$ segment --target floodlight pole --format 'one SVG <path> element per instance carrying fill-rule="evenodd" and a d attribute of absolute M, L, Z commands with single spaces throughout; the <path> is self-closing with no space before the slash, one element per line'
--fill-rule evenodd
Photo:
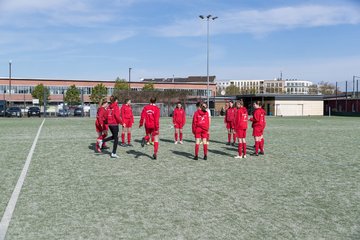
<path fill-rule="evenodd" d="M 11 94 L 12 86 L 11 82 L 12 78 L 12 60 L 10 60 L 9 63 L 9 104 L 11 107 L 11 97 L 12 99 Z"/>
<path fill-rule="evenodd" d="M 132 68 L 130 66 L 129 68 L 129 75 L 128 80 L 129 84 L 128 89 L 128 95 L 131 89 L 131 72 Z"/>
<path fill-rule="evenodd" d="M 210 107 L 209 104 L 209 25 L 210 19 L 213 20 L 217 19 L 219 17 L 213 17 L 212 15 L 208 15 L 205 17 L 204 15 L 200 15 L 199 18 L 204 19 L 207 21 L 207 104 L 208 108 Z"/>

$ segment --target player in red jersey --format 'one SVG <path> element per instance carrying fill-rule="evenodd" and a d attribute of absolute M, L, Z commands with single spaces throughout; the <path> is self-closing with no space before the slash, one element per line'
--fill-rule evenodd
<path fill-rule="evenodd" d="M 235 121 L 235 127 L 236 135 L 239 140 L 238 149 L 238 155 L 234 157 L 236 158 L 246 158 L 246 133 L 248 126 L 248 112 L 246 108 L 245 109 L 244 104 L 242 100 L 238 101 L 240 102 L 236 102 L 237 112 L 236 110 Z"/>
<path fill-rule="evenodd" d="M 231 145 L 231 138 L 233 135 L 233 144 L 235 147 L 236 138 L 236 134 L 234 131 L 234 123 L 236 108 L 234 108 L 232 99 L 230 102 L 229 100 L 229 106 L 225 113 L 224 122 L 228 132 L 228 140 L 227 145 Z"/>
<path fill-rule="evenodd" d="M 126 146 L 125 141 L 125 133 L 127 136 L 127 146 L 133 146 L 131 143 L 131 129 L 134 122 L 134 118 L 131 106 L 131 101 L 130 99 L 126 99 L 124 103 L 121 107 L 120 111 L 121 113 L 121 117 L 125 125 L 126 126 L 122 128 L 122 132 L 121 137 L 122 141 L 121 145 L 124 146 Z"/>
<path fill-rule="evenodd" d="M 266 123 L 265 117 L 266 113 L 261 107 L 261 101 L 256 101 L 253 105 L 254 108 L 253 117 L 249 120 L 252 121 L 253 135 L 255 139 L 255 152 L 251 155 L 258 156 L 259 154 L 259 148 L 260 150 L 260 154 L 264 155 L 264 145 L 263 134 Z"/>
<path fill-rule="evenodd" d="M 100 153 L 101 153 L 101 150 L 98 143 L 98 140 L 102 140 L 102 139 L 106 138 L 108 130 L 108 126 L 106 120 L 106 110 L 108 106 L 106 99 L 101 99 L 103 100 L 100 100 L 95 123 L 96 131 L 98 135 L 96 143 L 96 151 Z M 105 147 L 104 144 L 102 145 L 103 149 Z"/>
<path fill-rule="evenodd" d="M 125 126 L 120 116 L 120 110 L 118 105 L 118 101 L 116 96 L 111 96 L 110 99 L 110 104 L 107 109 L 106 112 L 106 117 L 108 125 L 109 128 L 112 134 L 113 135 L 102 140 L 98 141 L 100 149 L 102 147 L 103 143 L 108 142 L 106 141 L 114 140 L 113 149 L 111 155 L 112 158 L 119 158 L 119 157 L 116 153 L 118 142 L 119 124 Z"/>
<path fill-rule="evenodd" d="M 175 140 L 175 144 L 177 144 L 178 142 L 178 135 L 179 137 L 179 143 L 181 144 L 183 144 L 183 140 L 182 142 L 183 136 L 183 126 L 185 125 L 186 119 L 186 113 L 180 102 L 178 102 L 176 107 L 173 112 L 173 122 L 175 131 L 174 136 Z"/>
<path fill-rule="evenodd" d="M 142 138 L 141 146 L 144 147 L 145 143 L 149 141 L 150 137 L 154 143 L 154 150 L 153 159 L 155 160 L 157 159 L 157 155 L 159 144 L 159 127 L 160 109 L 155 105 L 156 101 L 156 97 L 152 97 L 151 99 L 150 97 L 150 104 L 146 105 L 143 109 L 141 115 L 139 126 L 140 129 L 144 124 L 144 120 L 145 122 L 145 128 L 146 136 Z"/>
<path fill-rule="evenodd" d="M 192 132 L 195 136 L 196 141 L 195 148 L 195 153 L 194 160 L 198 160 L 198 157 L 200 144 L 201 138 L 203 142 L 204 158 L 204 160 L 207 160 L 208 145 L 207 142 L 209 127 L 209 115 L 207 111 L 207 107 L 206 103 L 202 103 L 201 105 L 201 109 L 198 109 L 195 113 L 193 117 L 192 128 Z"/>

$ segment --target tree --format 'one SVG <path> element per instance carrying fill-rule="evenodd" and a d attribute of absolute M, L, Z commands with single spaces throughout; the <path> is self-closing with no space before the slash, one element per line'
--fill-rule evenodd
<path fill-rule="evenodd" d="M 321 81 L 318 86 L 318 89 L 321 94 L 326 95 L 334 94 L 335 92 L 335 88 L 336 88 L 332 83 Z"/>
<path fill-rule="evenodd" d="M 125 79 L 121 79 L 118 77 L 115 82 L 114 89 L 114 91 L 128 90 L 129 88 L 129 84 Z"/>
<path fill-rule="evenodd" d="M 80 91 L 77 87 L 76 89 L 75 83 L 74 85 L 71 85 L 67 90 L 65 96 L 65 102 L 66 102 L 71 106 L 75 105 L 80 104 Z"/>
<path fill-rule="evenodd" d="M 317 95 L 318 93 L 318 86 L 315 84 L 309 86 L 309 90 L 308 91 L 310 95 Z"/>
<path fill-rule="evenodd" d="M 234 85 L 231 85 L 227 87 L 226 86 L 226 90 L 225 88 L 226 95 L 234 95 L 239 94 L 239 88 Z"/>
<path fill-rule="evenodd" d="M 145 83 L 142 89 L 144 91 L 151 91 L 155 89 L 154 87 L 154 83 Z"/>
<path fill-rule="evenodd" d="M 95 103 L 101 102 L 99 101 L 105 98 L 106 98 L 107 94 L 107 89 L 105 85 L 101 83 L 99 83 L 94 87 L 90 96 L 91 101 Z"/>
<path fill-rule="evenodd" d="M 50 93 L 49 89 L 42 84 L 40 84 L 36 86 L 31 94 L 34 99 L 39 99 L 39 104 L 42 105 L 43 105 L 44 101 L 44 95 L 46 96 L 46 100 L 49 100 Z"/>

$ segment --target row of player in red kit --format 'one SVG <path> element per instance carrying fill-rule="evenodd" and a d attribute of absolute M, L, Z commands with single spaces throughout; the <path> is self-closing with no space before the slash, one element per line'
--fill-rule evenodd
<path fill-rule="evenodd" d="M 123 129 L 130 128 L 130 130 L 134 121 L 129 99 L 126 102 L 122 107 L 121 114 L 117 113 L 118 106 L 117 101 L 110 104 L 110 105 L 105 111 L 106 105 L 99 109 L 96 123 L 97 131 L 99 134 L 98 143 L 100 139 L 102 144 L 109 140 L 114 139 L 115 135 L 111 128 L 110 129 L 114 135 L 106 140 L 102 140 L 107 136 L 102 132 L 106 131 L 106 125 L 104 123 L 107 116 L 107 121 L 110 126 L 117 125 L 123 125 Z M 145 106 L 142 112 L 139 127 L 143 126 L 145 121 L 145 129 L 146 135 L 142 140 L 142 146 L 151 140 L 154 144 L 154 151 L 153 158 L 156 159 L 159 145 L 159 127 L 160 109 L 155 105 L 156 99 L 151 97 L 149 105 Z M 199 146 L 201 141 L 204 143 L 204 159 L 207 159 L 207 151 L 209 136 L 210 116 L 207 110 L 206 103 L 197 103 L 198 110 L 194 114 L 192 126 L 192 130 L 196 140 L 195 149 L 195 159 L 198 159 Z M 234 128 L 239 139 L 239 155 L 236 157 L 246 157 L 246 139 L 247 119 L 248 117 L 246 108 L 244 108 L 242 102 L 238 102 L 239 105 L 234 113 Z M 182 129 L 185 124 L 186 120 L 185 112 L 180 103 L 178 103 L 176 108 L 173 113 L 173 122 L 175 130 L 175 143 L 177 143 L 177 131 L 180 131 L 180 143 L 182 143 Z M 259 110 L 254 111 L 254 118 L 252 118 L 254 131 L 253 136 L 255 137 L 260 134 L 262 136 L 265 120 L 264 114 L 257 115 L 262 109 L 258 106 Z M 258 144 L 263 154 L 263 144 Z M 116 146 L 112 153 L 116 155 Z M 98 149 L 102 147 L 97 144 Z M 111 117 L 113 116 L 121 116 L 119 117 Z M 103 127 L 105 129 L 101 131 Z M 129 137 L 128 140 L 130 144 Z"/>
<path fill-rule="evenodd" d="M 117 99 L 115 96 L 111 96 L 109 106 L 107 102 L 101 103 L 101 107 L 99 107 L 95 124 L 98 135 L 96 146 L 96 149 L 99 153 L 107 141 L 114 140 L 113 151 L 112 149 L 111 157 L 118 158 L 117 152 L 119 125 L 122 125 L 123 129 L 122 136 L 122 145 L 125 145 L 125 133 L 127 133 L 128 146 L 131 146 L 131 128 L 134 122 L 134 118 L 130 104 L 131 100 L 126 100 L 120 110 L 119 108 Z M 142 140 L 142 146 L 144 146 L 146 142 L 150 141 L 154 143 L 154 151 L 153 158 L 157 159 L 158 146 L 159 124 L 160 110 L 155 104 L 157 98 L 151 98 L 149 105 L 145 106 L 142 112 L 139 127 L 143 126 L 145 121 L 145 128 L 146 136 Z M 106 138 L 108 129 L 110 129 L 112 136 Z"/>
<path fill-rule="evenodd" d="M 238 150 L 238 155 L 234 158 L 246 158 L 246 152 L 247 148 L 246 143 L 246 132 L 248 127 L 248 112 L 244 105 L 243 101 L 241 100 L 237 102 L 235 107 L 232 101 L 229 102 L 229 107 L 226 111 L 224 122 L 226 127 L 228 131 L 228 140 L 227 145 L 230 145 L 231 137 L 233 137 L 233 146 L 236 142 L 236 138 L 239 139 Z M 253 117 L 249 119 L 252 122 L 253 134 L 252 134 L 255 140 L 255 150 L 253 155 L 258 156 L 260 149 L 260 154 L 264 154 L 264 140 L 263 133 L 266 125 L 266 121 L 265 117 L 266 113 L 261 107 L 261 101 L 256 101 L 253 105 L 254 108 Z"/>

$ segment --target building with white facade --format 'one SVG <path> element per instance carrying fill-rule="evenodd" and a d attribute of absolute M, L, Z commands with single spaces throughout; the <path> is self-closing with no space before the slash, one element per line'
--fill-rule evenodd
<path fill-rule="evenodd" d="M 297 94 L 304 95 L 309 94 L 309 87 L 314 84 L 313 83 L 309 81 L 304 80 L 292 79 L 286 79 L 285 82 L 285 90 L 286 94 Z"/>
<path fill-rule="evenodd" d="M 230 81 L 226 80 L 227 81 L 218 81 L 217 79 L 216 84 L 216 88 L 217 92 L 220 92 L 224 90 L 229 86 L 230 86 Z"/>
<path fill-rule="evenodd" d="M 309 81 L 304 80 L 292 79 L 277 79 L 273 80 L 239 80 L 217 81 L 217 91 L 225 90 L 228 86 L 233 85 L 239 88 L 239 94 L 262 94 L 266 93 L 279 94 L 292 94 L 305 95 L 309 94 L 309 87 L 314 84 Z"/>

